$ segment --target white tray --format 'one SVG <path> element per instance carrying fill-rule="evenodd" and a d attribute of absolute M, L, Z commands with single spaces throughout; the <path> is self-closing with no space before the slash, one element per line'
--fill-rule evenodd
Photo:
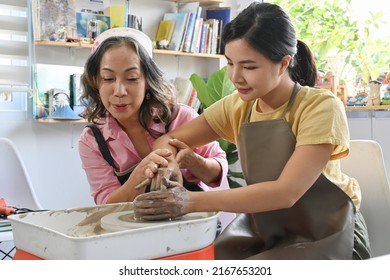
<path fill-rule="evenodd" d="M 194 213 L 186 215 L 181 219 L 175 221 L 151 222 L 150 226 L 113 232 L 109 232 L 100 226 L 100 219 L 109 213 L 132 210 L 132 203 L 119 203 L 106 205 L 22 214 L 9 216 L 13 230 L 14 243 L 17 248 L 44 259 L 59 259 L 63 260 L 74 259 L 80 260 L 111 259 L 154 259 L 188 252 L 201 249 L 213 243 L 215 238 L 219 213 L 211 212 Z"/>

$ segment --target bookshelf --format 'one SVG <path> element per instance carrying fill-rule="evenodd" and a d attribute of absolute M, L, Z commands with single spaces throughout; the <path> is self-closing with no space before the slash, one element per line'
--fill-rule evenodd
<path fill-rule="evenodd" d="M 183 73 L 182 70 L 201 73 L 207 76 L 209 71 L 212 69 L 220 68 L 224 55 L 218 54 L 200 53 L 176 51 L 161 49 L 153 49 L 155 55 L 156 61 L 162 68 L 162 70 L 172 77 Z M 66 65 L 81 67 L 88 56 L 92 47 L 90 43 L 37 40 L 33 41 L 34 60 L 33 65 L 42 64 L 49 64 L 61 66 Z M 145 16 L 145 23 L 143 27 L 144 32 L 154 39 L 153 33 L 157 30 L 156 22 L 158 18 L 167 12 L 176 12 L 178 6 L 190 3 L 199 3 L 199 6 L 208 6 L 212 5 L 216 6 L 226 1 L 224 0 L 160 0 L 155 2 L 151 0 L 145 0 L 146 3 L 141 4 L 136 1 L 131 3 L 134 14 L 139 6 L 139 10 L 138 14 L 143 17 Z M 81 120 L 60 120 L 33 118 L 33 121 L 39 123 L 62 123 L 66 122 L 73 123 L 84 123 L 87 121 Z M 198 59 L 202 59 L 202 63 L 195 62 Z M 151 10 L 144 10 L 151 5 Z M 161 2 L 161 10 L 159 4 L 155 5 L 155 3 Z M 173 56 L 176 60 L 171 60 Z"/>

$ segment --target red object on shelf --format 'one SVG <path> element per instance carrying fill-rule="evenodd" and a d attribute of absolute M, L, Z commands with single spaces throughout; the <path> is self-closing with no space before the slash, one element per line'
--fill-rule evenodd
<path fill-rule="evenodd" d="M 180 254 L 164 257 L 155 259 L 158 260 L 214 260 L 215 258 L 215 247 L 213 242 L 212 244 L 204 248 L 197 250 Z M 17 249 L 16 248 L 15 256 L 14 254 L 13 260 L 43 260 L 43 259 L 27 252 L 23 250 Z"/>

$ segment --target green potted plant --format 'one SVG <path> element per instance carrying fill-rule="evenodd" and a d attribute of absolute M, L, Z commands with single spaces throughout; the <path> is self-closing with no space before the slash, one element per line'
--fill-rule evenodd
<path fill-rule="evenodd" d="M 201 110 L 205 109 L 211 105 L 215 102 L 226 96 L 231 94 L 235 89 L 234 85 L 227 76 L 226 71 L 226 66 L 214 72 L 206 79 L 201 77 L 195 73 L 190 76 L 190 80 L 193 86 L 197 92 L 197 96 L 201 103 Z M 229 167 L 227 178 L 230 188 L 240 187 L 242 185 L 236 180 L 240 179 L 244 179 L 243 175 L 241 171 L 234 171 L 234 166 L 238 160 L 238 154 L 236 145 L 227 141 L 223 139 L 218 139 L 219 143 L 221 147 L 225 152 L 227 156 Z"/>

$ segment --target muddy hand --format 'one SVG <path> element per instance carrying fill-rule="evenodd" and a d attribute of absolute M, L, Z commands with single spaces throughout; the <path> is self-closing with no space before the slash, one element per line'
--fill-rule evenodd
<path fill-rule="evenodd" d="M 150 190 L 152 191 L 156 191 L 164 189 L 163 180 L 163 178 L 168 179 L 171 177 L 171 170 L 167 168 L 158 168 L 157 174 L 155 176 L 151 181 L 151 186 Z"/>
<path fill-rule="evenodd" d="M 142 194 L 136 197 L 133 203 L 134 208 L 134 212 L 136 220 L 166 220 L 175 218 L 183 215 L 187 213 L 186 211 L 188 204 L 188 192 L 184 187 L 180 186 L 175 187 L 161 190 Z M 177 184 L 175 181 L 173 184 Z"/>

